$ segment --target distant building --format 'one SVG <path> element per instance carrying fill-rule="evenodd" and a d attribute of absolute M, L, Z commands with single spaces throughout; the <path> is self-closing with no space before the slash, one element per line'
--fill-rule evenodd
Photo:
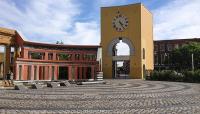
<path fill-rule="evenodd" d="M 177 48 L 181 47 L 186 44 L 188 44 L 192 42 L 200 42 L 200 38 L 194 38 L 192 39 L 180 39 L 164 40 L 160 40 L 154 41 L 154 68 L 155 70 L 159 70 L 166 69 L 174 67 L 174 65 L 170 63 L 169 59 L 170 55 L 169 53 L 173 50 Z"/>
<path fill-rule="evenodd" d="M 49 44 L 36 42 L 26 41 L 19 35 L 17 31 L 9 29 L 4 28 L 0 28 L 0 45 L 4 45 L 5 49 L 4 53 L 0 53 L 0 78 L 9 79 L 9 74 L 14 74 L 14 80 L 68 80 L 91 79 L 96 79 L 96 74 L 99 70 L 99 62 L 97 56 L 98 55 L 100 46 L 96 45 L 75 45 L 53 44 Z"/>

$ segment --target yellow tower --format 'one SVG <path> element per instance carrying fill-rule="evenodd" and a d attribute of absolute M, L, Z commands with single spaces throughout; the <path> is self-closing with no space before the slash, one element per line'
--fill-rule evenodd
<path fill-rule="evenodd" d="M 139 4 L 134 4 L 122 6 L 105 7 L 101 8 L 101 36 L 102 56 L 102 69 L 104 74 L 104 78 L 116 78 L 116 72 L 115 65 L 116 65 L 115 61 L 129 61 L 129 66 L 130 70 L 129 73 L 128 78 L 135 79 L 144 79 L 146 74 L 148 70 L 153 70 L 153 29 L 152 20 L 153 20 L 151 12 L 148 11 L 142 4 L 138 3 Z M 116 56 L 115 53 L 114 48 L 119 41 L 121 41 L 125 43 L 129 46 L 130 50 L 130 56 Z"/>

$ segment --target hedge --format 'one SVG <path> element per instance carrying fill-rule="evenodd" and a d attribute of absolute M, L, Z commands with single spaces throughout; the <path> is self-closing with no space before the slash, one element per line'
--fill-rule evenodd
<path fill-rule="evenodd" d="M 200 70 L 192 71 L 188 71 L 178 72 L 171 70 L 165 70 L 161 71 L 155 71 L 151 72 L 149 79 L 150 80 L 165 81 L 171 81 L 186 82 L 192 82 L 199 83 L 200 81 Z"/>

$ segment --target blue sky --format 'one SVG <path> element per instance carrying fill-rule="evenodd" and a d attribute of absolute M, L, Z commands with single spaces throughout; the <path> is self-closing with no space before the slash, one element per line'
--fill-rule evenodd
<path fill-rule="evenodd" d="M 200 10 L 200 0 L 0 0 L 0 7 L 4 10 L 0 10 L 0 27 L 4 27 L 14 29 L 21 32 L 19 33 L 27 40 L 41 42 L 54 43 L 58 40 L 62 40 L 66 44 L 93 44 L 98 45 L 100 42 L 100 7 L 131 4 L 140 2 L 144 4 L 153 14 L 154 18 L 154 40 L 171 39 L 178 39 L 200 37 L 200 20 L 199 22 L 200 16 L 199 14 Z"/>

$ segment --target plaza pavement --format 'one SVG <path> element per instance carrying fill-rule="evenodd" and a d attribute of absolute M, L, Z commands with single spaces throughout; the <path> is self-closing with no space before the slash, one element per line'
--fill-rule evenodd
<path fill-rule="evenodd" d="M 42 89 L 15 90 L 0 90 L 0 113 L 15 114 L 29 114 L 27 113 L 36 114 L 38 113 L 43 114 L 49 114 L 53 113 L 58 114 L 68 113 L 79 114 L 99 114 L 103 113 L 108 114 L 114 113 L 115 114 L 200 114 L 200 84 L 189 83 L 171 82 L 152 81 L 134 80 L 130 79 L 128 80 L 105 80 L 108 84 L 82 85 L 73 85 L 68 87 L 64 87 L 50 88 L 45 87 Z"/>

